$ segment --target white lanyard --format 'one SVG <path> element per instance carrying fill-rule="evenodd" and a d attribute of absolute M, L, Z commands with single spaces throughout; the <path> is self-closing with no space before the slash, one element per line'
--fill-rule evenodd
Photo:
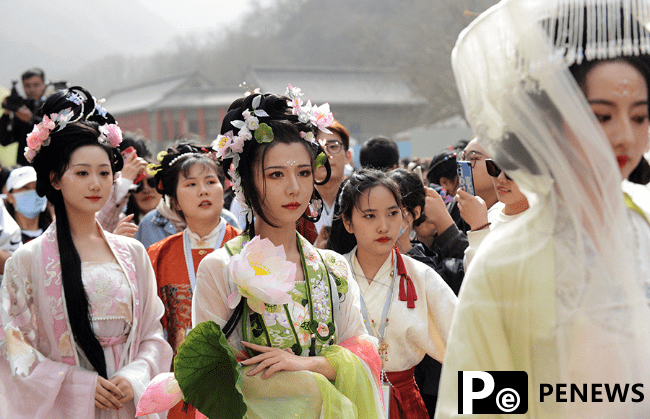
<path fill-rule="evenodd" d="M 196 285 L 196 273 L 194 269 L 192 251 L 188 234 L 186 229 L 183 233 L 183 245 L 186 264 L 187 269 L 190 280 L 192 291 Z M 215 250 L 221 247 L 225 234 L 227 225 L 226 227 L 225 223 L 219 235 L 215 246 Z"/>
<path fill-rule="evenodd" d="M 383 341 L 385 330 L 393 296 L 394 288 L 397 276 L 397 258 L 393 256 L 393 277 L 383 309 L 379 330 L 377 332 L 379 335 L 380 343 Z M 361 310 L 365 323 L 368 334 L 373 335 L 372 329 L 372 324 L 363 295 L 361 292 Z M 354 271 L 354 260 L 352 260 L 351 267 L 352 273 L 356 280 L 356 275 Z"/>

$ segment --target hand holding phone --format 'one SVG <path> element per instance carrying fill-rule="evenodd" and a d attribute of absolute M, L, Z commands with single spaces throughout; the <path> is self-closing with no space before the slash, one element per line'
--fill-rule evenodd
<path fill-rule="evenodd" d="M 146 178 L 146 173 L 145 169 L 139 169 L 140 166 L 146 166 L 146 162 L 141 159 L 138 160 L 142 160 L 141 162 L 137 160 L 138 158 L 137 153 L 134 147 L 130 146 L 123 151 L 122 152 L 123 159 L 125 164 L 122 170 L 123 175 L 126 175 L 129 180 L 131 175 L 128 175 L 127 172 L 130 172 L 131 167 L 129 166 L 134 166 L 133 170 L 138 170 L 137 174 L 132 183 L 137 184 Z M 135 157 L 130 161 L 131 156 Z"/>
<path fill-rule="evenodd" d="M 458 175 L 459 187 L 472 195 L 475 195 L 473 180 L 471 161 L 457 161 L 457 171 Z"/>

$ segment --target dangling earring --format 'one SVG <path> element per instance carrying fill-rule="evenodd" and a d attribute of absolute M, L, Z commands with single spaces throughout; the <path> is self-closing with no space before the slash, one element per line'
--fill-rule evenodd
<path fill-rule="evenodd" d="M 316 188 L 314 188 L 310 201 L 308 206 L 303 214 L 303 217 L 310 221 L 314 223 L 318 222 L 321 216 L 322 210 L 323 209 L 322 198 Z"/>

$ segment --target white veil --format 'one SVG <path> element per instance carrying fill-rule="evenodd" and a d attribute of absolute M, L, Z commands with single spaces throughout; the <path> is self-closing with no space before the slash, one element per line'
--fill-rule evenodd
<path fill-rule="evenodd" d="M 481 15 L 461 34 L 452 55 L 452 64 L 467 118 L 486 151 L 515 181 L 532 205 L 523 216 L 503 229 L 495 230 L 481 246 L 467 274 L 452 327 L 443 370 L 437 417 L 454 417 L 457 411 L 457 373 L 462 370 L 527 370 L 529 377 L 529 416 L 534 417 L 650 417 L 650 312 L 639 284 L 634 235 L 628 220 L 620 186 L 621 176 L 611 146 L 566 64 L 596 57 L 611 58 L 648 51 L 649 41 L 636 22 L 650 22 L 650 3 L 646 0 L 504 0 Z M 539 404 L 541 383 L 612 383 L 643 383 L 644 403 L 619 403 L 554 403 L 555 395 Z"/>

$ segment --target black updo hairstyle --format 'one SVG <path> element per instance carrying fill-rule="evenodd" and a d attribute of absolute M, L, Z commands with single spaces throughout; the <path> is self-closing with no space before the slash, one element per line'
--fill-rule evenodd
<path fill-rule="evenodd" d="M 447 151 L 435 156 L 432 160 L 427 171 L 427 180 L 431 183 L 438 185 L 440 185 L 440 180 L 442 176 L 452 181 L 457 177 L 457 151 Z"/>
<path fill-rule="evenodd" d="M 315 158 L 324 151 L 318 143 L 310 143 L 301 137 L 301 131 L 307 133 L 312 132 L 316 138 L 318 128 L 312 124 L 300 122 L 297 115 L 292 115 L 292 110 L 287 103 L 290 98 L 270 93 L 261 94 L 257 93 L 236 100 L 232 103 L 222 123 L 221 130 L 222 135 L 230 131 L 237 135 L 238 129 L 230 123 L 235 120 L 243 120 L 242 112 L 246 110 L 253 110 L 252 102 L 257 97 L 261 97 L 259 109 L 265 110 L 269 117 L 258 117 L 260 124 L 265 122 L 272 130 L 275 139 L 267 143 L 259 143 L 254 139 L 245 141 L 237 169 L 241 178 L 241 183 L 247 203 L 251 206 L 256 215 L 260 216 L 267 224 L 273 226 L 261 207 L 264 197 L 260 196 L 262 191 L 256 191 L 254 184 L 254 167 L 257 162 L 263 163 L 268 150 L 279 143 L 287 144 L 298 143 L 303 144 L 309 153 L 313 171 L 315 168 Z M 331 167 L 326 158 L 324 165 L 327 172 L 325 179 L 319 182 L 315 181 L 316 186 L 327 183 L 331 176 Z M 255 235 L 254 223 L 247 221 L 245 230 L 251 238 Z M 305 213 L 301 216 L 315 223 L 320 217 L 320 210 L 316 217 L 311 217 Z M 224 159 L 223 164 L 226 169 L 230 167 L 233 159 Z M 311 196 L 323 200 L 315 187 Z"/>
<path fill-rule="evenodd" d="M 220 165 L 205 153 L 213 153 L 212 147 L 203 147 L 197 146 L 187 143 L 181 143 L 174 147 L 169 147 L 160 164 L 160 169 L 154 176 L 157 191 L 164 196 L 168 196 L 171 201 L 172 209 L 181 217 L 185 220 L 184 216 L 178 207 L 177 196 L 177 188 L 180 175 L 187 177 L 191 169 L 195 165 L 201 165 L 205 168 L 215 170 L 218 178 L 223 186 L 225 182 L 225 177 Z M 178 158 L 171 166 L 169 163 Z"/>
<path fill-rule="evenodd" d="M 103 350 L 93 331 L 89 306 L 89 300 L 82 281 L 80 257 L 72 239 L 69 222 L 61 191 L 54 188 L 50 179 L 52 173 L 54 182 L 61 179 L 69 164 L 71 156 L 78 148 L 86 146 L 96 146 L 101 148 L 107 153 L 113 173 L 122 169 L 123 160 L 119 151 L 107 144 L 99 142 L 99 127 L 105 123 L 115 123 L 114 118 L 107 113 L 103 117 L 95 108 L 94 98 L 84 89 L 79 86 L 57 91 L 48 97 L 42 107 L 44 115 L 51 115 L 70 108 L 74 114 L 69 123 L 59 131 L 59 124 L 50 132 L 49 145 L 42 147 L 33 160 L 32 164 L 37 173 L 36 190 L 39 196 L 46 196 L 55 207 L 57 238 L 60 257 L 63 289 L 66 301 L 66 306 L 74 340 L 83 351 L 86 357 L 101 377 L 108 378 Z M 83 94 L 83 102 L 78 105 L 70 101 L 71 93 Z"/>
<path fill-rule="evenodd" d="M 374 169 L 363 169 L 352 173 L 343 183 L 337 201 L 327 248 L 342 254 L 350 252 L 357 244 L 355 236 L 347 231 L 344 224 L 344 220 L 351 220 L 354 207 L 358 209 L 359 200 L 363 193 L 377 186 L 384 186 L 391 192 L 400 208 L 403 207 L 403 203 L 399 187 L 393 179 L 385 172 Z"/>
<path fill-rule="evenodd" d="M 425 205 L 426 192 L 421 179 L 416 173 L 400 168 L 388 172 L 389 177 L 398 185 L 402 199 L 403 207 L 414 217 L 413 226 L 417 227 L 423 223 L 427 218 L 424 211 Z M 416 220 L 415 215 L 415 210 L 418 206 L 420 207 L 420 215 Z"/>

